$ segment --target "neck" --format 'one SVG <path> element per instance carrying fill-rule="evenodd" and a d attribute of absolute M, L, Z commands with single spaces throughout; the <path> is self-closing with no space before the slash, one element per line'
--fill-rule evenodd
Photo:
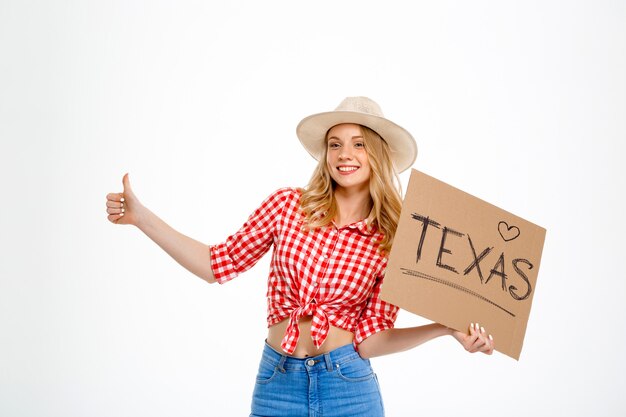
<path fill-rule="evenodd" d="M 337 205 L 337 212 L 335 222 L 338 228 L 345 225 L 350 224 L 363 219 L 367 217 L 371 211 L 372 203 L 368 188 L 357 190 L 349 190 L 337 187 L 334 193 Z"/>

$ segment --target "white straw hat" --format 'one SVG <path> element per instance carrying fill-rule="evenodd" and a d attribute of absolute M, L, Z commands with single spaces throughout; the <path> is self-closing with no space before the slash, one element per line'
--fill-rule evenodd
<path fill-rule="evenodd" d="M 298 125 L 296 129 L 297 136 L 307 151 L 317 160 L 323 157 L 326 145 L 325 141 L 328 130 L 334 126 L 344 123 L 351 123 L 363 125 L 373 130 L 381 136 L 389 146 L 392 160 L 398 173 L 411 167 L 417 156 L 417 145 L 411 134 L 405 129 L 385 118 L 379 105 L 368 97 L 346 97 L 334 111 L 314 114 L 303 119 Z"/>

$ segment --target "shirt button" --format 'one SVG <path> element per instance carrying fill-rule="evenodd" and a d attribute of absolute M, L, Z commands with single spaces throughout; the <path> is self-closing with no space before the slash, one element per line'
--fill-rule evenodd
<path fill-rule="evenodd" d="M 310 366 L 311 366 L 315 365 L 315 361 L 313 359 L 309 359 L 307 362 L 307 365 Z"/>

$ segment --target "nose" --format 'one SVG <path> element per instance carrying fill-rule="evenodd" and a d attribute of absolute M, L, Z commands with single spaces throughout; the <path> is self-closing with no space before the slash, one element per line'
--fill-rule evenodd
<path fill-rule="evenodd" d="M 339 160 L 351 160 L 352 158 L 352 153 L 349 147 L 343 147 L 339 155 Z"/>

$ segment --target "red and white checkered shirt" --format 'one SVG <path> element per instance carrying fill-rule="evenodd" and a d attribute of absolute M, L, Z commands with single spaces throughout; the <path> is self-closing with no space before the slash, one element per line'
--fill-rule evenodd
<path fill-rule="evenodd" d="M 379 294 L 388 259 L 379 253 L 376 243 L 382 236 L 362 221 L 338 228 L 333 225 L 323 228 L 307 231 L 302 229 L 303 219 L 300 208 L 300 190 L 285 188 L 272 193 L 248 219 L 241 229 L 222 243 L 211 247 L 212 270 L 218 283 L 223 284 L 250 268 L 274 245 L 267 291 L 268 309 L 267 323 L 269 327 L 289 317 L 288 328 L 280 346 L 286 353 L 292 354 L 297 346 L 299 335 L 298 320 L 304 316 L 312 316 L 311 333 L 314 344 L 318 348 L 325 342 L 330 325 L 354 332 L 356 345 L 374 333 L 393 327 L 399 308 L 380 299 Z"/>

